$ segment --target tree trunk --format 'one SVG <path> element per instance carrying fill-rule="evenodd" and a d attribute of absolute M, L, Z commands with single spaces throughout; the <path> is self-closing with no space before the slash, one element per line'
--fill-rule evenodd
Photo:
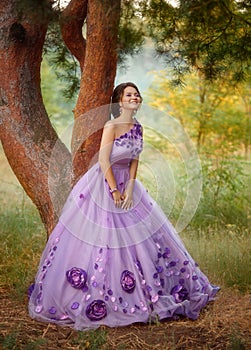
<path fill-rule="evenodd" d="M 65 42 L 72 53 L 75 54 L 76 50 L 76 40 L 78 40 L 79 50 L 86 53 L 80 58 L 76 56 L 79 60 L 82 71 L 80 90 L 74 114 L 75 120 L 72 143 L 74 183 L 78 180 L 81 175 L 87 171 L 89 167 L 97 158 L 103 125 L 109 119 L 109 104 L 114 85 L 114 81 L 116 73 L 117 53 L 117 41 L 121 2 L 120 0 L 91 0 L 87 1 L 79 0 L 72 0 L 70 4 L 73 15 L 76 10 L 76 6 L 82 7 L 82 13 L 86 14 L 86 41 L 73 34 L 80 31 L 75 27 L 71 26 L 72 31 L 65 24 L 67 21 L 63 14 L 62 27 L 62 32 Z M 72 47 L 73 44 L 72 39 L 73 35 L 76 39 L 74 42 L 75 47 Z M 71 14 L 68 6 L 67 13 L 67 17 Z M 83 16 L 83 22 L 85 17 Z"/>
<path fill-rule="evenodd" d="M 42 52 L 50 11 L 49 5 L 44 1 L 27 1 L 23 6 L 20 1 L 11 0 L 1 2 L 0 7 L 0 115 L 0 136 L 4 151 L 12 169 L 26 192 L 38 208 L 40 215 L 48 233 L 51 231 L 58 219 L 57 215 L 65 199 L 66 192 L 56 190 L 60 187 L 68 189 L 69 181 L 71 157 L 67 149 L 59 140 L 48 118 L 42 99 L 40 85 L 40 68 L 42 57 Z"/>
<path fill-rule="evenodd" d="M 58 220 L 58 215 L 67 195 L 71 185 L 71 154 L 59 139 L 50 122 L 43 103 L 40 85 L 40 68 L 42 57 L 42 52 L 49 19 L 51 12 L 51 1 L 28 0 L 24 1 L 14 0 L 0 2 L 0 136 L 4 151 L 12 169 L 26 192 L 38 208 L 40 215 L 49 234 Z M 120 0 L 72 0 L 68 8 L 65 12 L 68 21 L 63 20 L 64 38 L 69 48 L 79 61 L 82 73 L 80 91 L 75 111 L 76 123 L 73 134 L 73 145 L 75 181 L 87 170 L 91 160 L 99 148 L 102 127 L 108 118 L 107 106 L 112 92 L 116 70 L 117 57 L 116 53 L 118 29 L 120 13 Z M 83 39 L 82 30 L 82 25 L 87 17 L 87 37 Z M 107 107 L 96 110 L 93 109 L 104 105 Z"/>

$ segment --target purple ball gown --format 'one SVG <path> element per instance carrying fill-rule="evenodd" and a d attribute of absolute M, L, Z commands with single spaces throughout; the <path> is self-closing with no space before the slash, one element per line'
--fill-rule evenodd
<path fill-rule="evenodd" d="M 50 236 L 43 253 L 34 285 L 30 290 L 29 309 L 30 316 L 36 320 L 70 326 L 78 330 L 86 330 L 104 325 L 112 327 L 128 325 L 137 322 L 145 322 L 174 317 L 178 314 L 196 320 L 200 311 L 209 301 L 214 299 L 219 287 L 211 285 L 187 251 L 179 237 L 161 209 L 148 193 L 139 180 L 135 181 L 133 197 L 134 207 L 127 211 L 115 207 L 108 185 L 97 162 L 78 182 L 72 190 L 65 204 L 58 223 Z M 110 160 L 119 191 L 123 192 L 129 178 L 129 162 L 142 151 L 142 128 L 137 120 L 131 130 L 114 140 Z"/>

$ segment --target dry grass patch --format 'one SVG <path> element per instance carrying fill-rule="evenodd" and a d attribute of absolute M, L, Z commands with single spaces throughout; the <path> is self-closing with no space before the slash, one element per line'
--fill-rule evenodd
<path fill-rule="evenodd" d="M 25 296 L 23 303 L 14 300 L 10 297 L 11 291 L 1 288 L 0 331 L 0 349 L 30 349 L 53 350 L 60 349 L 103 350 L 194 350 L 201 349 L 206 350 L 210 349 L 231 350 L 247 350 L 251 348 L 251 342 L 250 325 L 251 319 L 250 294 L 241 295 L 240 292 L 229 289 L 222 290 L 215 302 L 209 304 L 202 312 L 198 320 L 194 321 L 183 319 L 175 321 L 167 321 L 156 324 L 135 324 L 130 326 L 114 328 L 102 327 L 95 331 L 81 332 L 51 324 L 40 323 L 30 319 L 27 309 L 27 300 Z"/>

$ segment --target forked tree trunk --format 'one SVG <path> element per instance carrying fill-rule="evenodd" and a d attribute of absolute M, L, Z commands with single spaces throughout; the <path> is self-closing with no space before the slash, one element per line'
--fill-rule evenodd
<path fill-rule="evenodd" d="M 65 187 L 69 181 L 71 158 L 67 149 L 59 140 L 48 118 L 42 99 L 40 85 L 40 68 L 42 56 L 42 50 L 46 33 L 50 8 L 39 2 L 26 1 L 24 9 L 21 2 L 13 0 L 1 1 L 0 8 L 0 117 L 0 136 L 4 151 L 12 169 L 26 192 L 38 208 L 40 215 L 48 233 L 51 231 L 57 221 L 57 216 L 65 197 L 64 191 L 58 191 L 59 186 Z M 51 156 L 56 144 L 57 155 L 51 164 Z M 63 177 L 59 176 L 63 171 Z M 49 174 L 52 175 L 49 180 Z"/>
<path fill-rule="evenodd" d="M 58 138 L 49 120 L 42 100 L 40 84 L 40 68 L 42 57 L 42 53 L 51 7 L 51 1 L 25 0 L 27 1 L 11 0 L 0 2 L 0 137 L 6 155 L 12 169 L 26 192 L 37 207 L 49 234 L 58 220 L 58 215 L 70 188 L 71 166 L 71 154 Z M 116 50 L 120 9 L 120 0 L 72 0 L 62 17 L 62 28 L 63 36 L 69 48 L 79 61 L 82 73 L 80 92 L 75 111 L 76 124 L 73 135 L 74 173 L 73 182 L 86 171 L 92 158 L 98 151 L 102 127 L 108 116 L 107 111 L 93 113 L 88 111 L 109 103 L 109 99 L 111 95 L 116 71 Z M 82 35 L 82 26 L 85 19 L 87 23 L 87 36 L 85 41 Z"/>

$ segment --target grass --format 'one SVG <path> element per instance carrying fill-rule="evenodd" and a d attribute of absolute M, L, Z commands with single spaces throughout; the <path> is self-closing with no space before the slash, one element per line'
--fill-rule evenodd
<path fill-rule="evenodd" d="M 231 287 L 239 290 L 242 292 L 246 292 L 250 289 L 251 283 L 251 261 L 250 256 L 251 238 L 248 230 L 242 232 L 238 232 L 237 228 L 232 225 L 225 225 L 227 226 L 220 229 L 209 227 L 207 230 L 195 231 L 191 229 L 182 233 L 182 238 L 188 250 L 196 261 L 199 263 L 201 269 L 208 275 L 209 275 L 213 283 L 216 283 L 226 287 Z"/>
<path fill-rule="evenodd" d="M 20 348 L 19 349 L 18 339 L 20 338 L 20 334 L 18 332 L 14 332 L 9 334 L 4 338 L 0 336 L 0 343 L 2 347 L 1 349 L 4 350 L 15 350 L 13 349 L 19 350 Z M 41 338 L 39 338 L 34 341 L 28 341 L 23 349 L 24 350 L 39 350 L 41 346 L 46 344 L 46 340 Z"/>
<path fill-rule="evenodd" d="M 82 332 L 78 332 L 77 336 L 71 342 L 73 346 L 77 346 L 77 345 L 81 347 L 81 349 L 96 350 L 100 350 L 101 348 L 104 350 L 108 350 L 110 349 L 104 345 L 107 343 L 107 334 L 103 329 L 99 329 L 96 331 Z"/>
<path fill-rule="evenodd" d="M 26 293 L 27 288 L 34 278 L 36 271 L 39 258 L 46 241 L 46 234 L 38 213 L 36 209 L 24 192 L 11 170 L 0 150 L 0 176 L 1 180 L 0 187 L 0 233 L 1 237 L 0 256 L 0 265 L 1 285 L 5 286 L 12 291 L 11 295 L 15 298 L 19 298 L 21 300 Z"/>
<path fill-rule="evenodd" d="M 26 292 L 27 288 L 35 276 L 35 272 L 37 267 L 39 256 L 45 243 L 46 235 L 35 209 L 31 204 L 27 204 L 22 210 L 15 208 L 7 208 L 4 212 L 0 211 L 0 219 L 2 243 L 0 249 L 0 273 L 2 277 L 2 283 L 14 292 L 13 297 L 22 299 Z"/>

